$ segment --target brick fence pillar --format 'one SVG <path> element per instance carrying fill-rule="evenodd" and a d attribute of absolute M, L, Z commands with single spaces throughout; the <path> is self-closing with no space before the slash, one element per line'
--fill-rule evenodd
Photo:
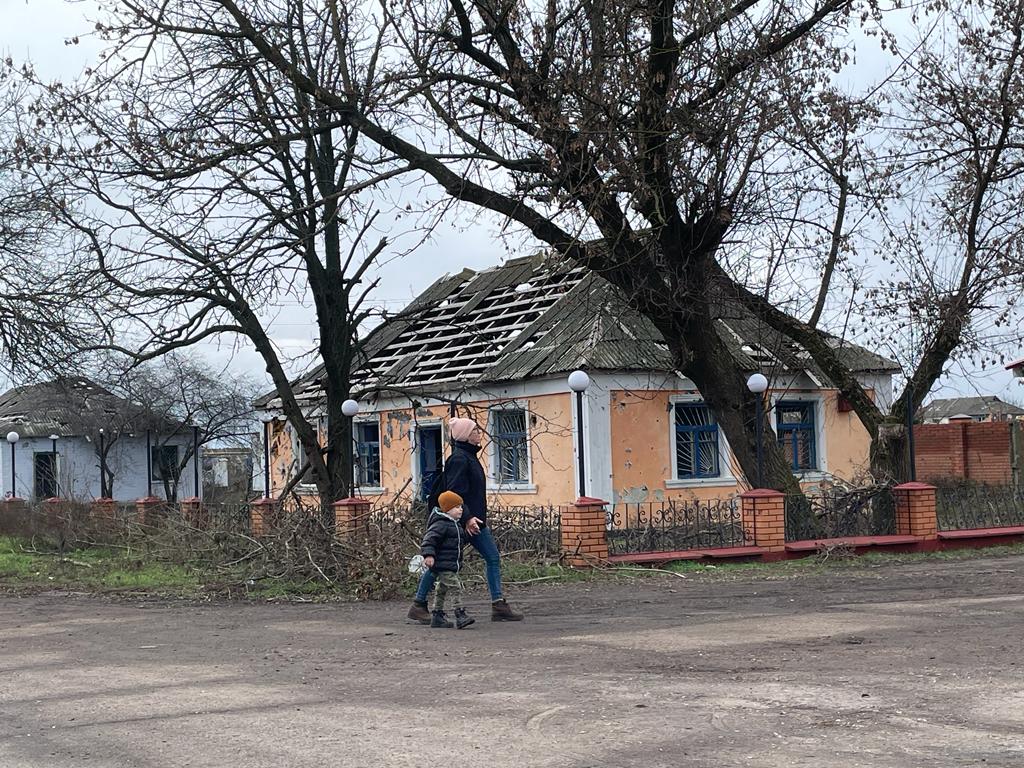
<path fill-rule="evenodd" d="M 154 525 L 158 524 L 160 515 L 160 509 L 164 502 L 161 498 L 153 496 L 136 499 L 137 521 L 142 525 Z"/>
<path fill-rule="evenodd" d="M 205 509 L 199 497 L 192 497 L 184 499 L 180 503 L 180 509 L 183 521 L 188 525 L 201 530 L 205 530 L 209 525 L 209 517 L 208 510 Z"/>
<path fill-rule="evenodd" d="M 371 504 L 368 499 L 351 497 L 337 501 L 332 504 L 335 524 L 335 535 L 339 537 L 349 537 L 355 535 L 361 522 L 365 520 L 370 513 Z"/>
<path fill-rule="evenodd" d="M 90 507 L 90 517 L 95 521 L 105 523 L 112 522 L 116 516 L 116 507 L 115 500 L 111 498 L 101 498 L 92 500 Z"/>
<path fill-rule="evenodd" d="M 741 494 L 741 518 L 746 542 L 773 551 L 785 551 L 785 495 L 781 492 L 769 489 L 754 489 Z"/>
<path fill-rule="evenodd" d="M 268 535 L 280 523 L 280 505 L 273 499 L 267 496 L 250 503 L 250 518 L 251 532 L 254 537 L 260 537 Z"/>
<path fill-rule="evenodd" d="M 606 530 L 607 521 L 606 502 L 591 497 L 581 497 L 573 504 L 562 509 L 560 522 L 561 532 L 561 547 L 566 557 L 567 564 L 573 567 L 589 567 L 607 559 L 609 555 L 608 541 Z"/>
<path fill-rule="evenodd" d="M 896 486 L 893 490 L 896 507 L 896 520 L 897 534 L 917 536 L 927 539 L 936 539 L 937 533 L 936 488 L 929 484 L 918 482 L 910 482 Z"/>

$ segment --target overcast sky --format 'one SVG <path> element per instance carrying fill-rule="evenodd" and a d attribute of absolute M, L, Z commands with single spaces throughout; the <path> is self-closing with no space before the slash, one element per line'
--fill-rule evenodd
<path fill-rule="evenodd" d="M 484 269 L 506 258 L 530 253 L 536 246 L 525 245 L 522 237 L 513 239 L 519 246 L 510 254 L 508 241 L 502 242 L 496 237 L 501 227 L 473 206 L 462 206 L 433 232 L 432 236 L 411 254 L 400 259 L 388 258 L 372 277 L 380 278 L 380 286 L 375 295 L 375 302 L 390 311 L 398 310 L 443 274 L 457 272 L 464 268 Z M 20 60 L 31 60 L 37 72 L 47 79 L 75 77 L 96 58 L 100 45 L 87 35 L 97 17 L 96 4 L 87 0 L 0 0 L 0 52 Z M 272 336 L 283 352 L 294 359 L 293 370 L 304 368 L 308 359 L 301 355 L 314 347 L 315 337 L 313 313 L 305 306 L 289 300 L 274 308 L 270 317 Z M 207 345 L 202 352 L 212 360 L 222 360 L 224 350 L 232 353 L 232 368 L 246 370 L 267 381 L 260 356 L 248 346 L 240 348 L 226 342 L 221 350 Z M 404 223 L 381 215 L 376 233 L 397 240 L 389 253 L 396 253 L 412 243 Z M 66 45 L 65 40 L 79 36 L 79 45 Z"/>
<path fill-rule="evenodd" d="M 435 230 L 431 238 L 408 256 L 385 263 L 379 271 L 380 284 L 375 299 L 389 310 L 396 310 L 444 273 L 454 273 L 465 267 L 482 270 L 507 258 L 528 254 L 539 246 L 520 236 L 500 240 L 498 223 L 469 206 L 461 207 Z M 0 0 L 0 52 L 20 60 L 30 59 L 38 72 L 47 78 L 74 78 L 95 57 L 99 46 L 87 35 L 97 14 L 92 0 Z M 997 394 L 1014 399 L 1024 398 L 1024 389 L 999 367 L 988 371 L 964 370 L 956 369 L 933 394 L 939 396 Z M 284 353 L 296 358 L 313 347 L 315 328 L 309 308 L 293 302 L 274 308 L 271 324 L 272 336 Z M 232 349 L 230 366 L 266 380 L 260 357 L 250 348 Z M 883 66 L 868 48 L 861 48 L 859 57 L 874 76 Z M 403 231 L 403 223 L 391 219 L 379 222 L 382 235 Z M 225 351 L 207 347 L 202 352 L 213 361 L 225 359 Z M 64 45 L 66 39 L 79 35 L 80 43 L 75 46 Z M 295 368 L 304 366 L 302 359 L 296 359 Z"/>

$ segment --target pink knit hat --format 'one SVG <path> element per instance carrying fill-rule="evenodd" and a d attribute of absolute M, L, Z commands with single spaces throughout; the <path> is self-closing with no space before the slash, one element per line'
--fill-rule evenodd
<path fill-rule="evenodd" d="M 452 418 L 449 422 L 449 431 L 452 441 L 467 442 L 474 429 L 478 427 L 474 420 L 467 418 Z"/>

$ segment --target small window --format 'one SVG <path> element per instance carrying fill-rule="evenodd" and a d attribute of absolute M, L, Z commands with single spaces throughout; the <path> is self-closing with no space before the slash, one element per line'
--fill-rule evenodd
<path fill-rule="evenodd" d="M 178 480 L 180 476 L 179 455 L 179 447 L 176 445 L 152 446 L 151 460 L 152 464 L 152 480 L 159 481 L 166 479 L 173 481 Z"/>
<path fill-rule="evenodd" d="M 52 498 L 58 495 L 58 463 L 57 454 L 50 452 L 39 452 L 34 454 L 34 496 L 36 500 Z"/>
<path fill-rule="evenodd" d="M 355 429 L 357 474 L 359 485 L 366 487 L 379 487 L 381 483 L 380 450 L 380 437 L 379 422 L 355 422 Z"/>
<path fill-rule="evenodd" d="M 718 425 L 709 408 L 702 403 L 680 403 L 675 405 L 675 427 L 676 471 L 677 479 L 692 479 L 720 477 L 719 437 Z"/>
<path fill-rule="evenodd" d="M 817 470 L 815 404 L 811 402 L 780 401 L 776 406 L 776 422 L 778 441 L 785 457 L 795 471 Z"/>
<path fill-rule="evenodd" d="M 494 445 L 494 478 L 498 484 L 529 483 L 529 465 L 527 443 L 526 414 L 523 409 L 496 409 L 491 412 L 492 438 Z"/>

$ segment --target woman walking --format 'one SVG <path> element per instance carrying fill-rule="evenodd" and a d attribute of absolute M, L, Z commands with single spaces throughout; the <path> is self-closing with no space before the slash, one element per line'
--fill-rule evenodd
<path fill-rule="evenodd" d="M 452 450 L 444 469 L 441 490 L 456 493 L 463 499 L 464 512 L 459 522 L 466 532 L 468 541 L 482 557 L 486 566 L 486 579 L 492 602 L 491 621 L 521 621 L 524 615 L 513 611 L 503 596 L 500 572 L 500 555 L 487 524 L 486 493 L 486 477 L 478 456 L 483 438 L 483 432 L 474 420 L 466 418 L 452 418 L 449 423 L 449 432 L 452 442 Z M 429 570 L 421 577 L 415 598 L 408 614 L 408 619 L 426 624 L 431 622 L 431 614 L 427 607 L 427 597 L 436 580 L 435 575 Z"/>

